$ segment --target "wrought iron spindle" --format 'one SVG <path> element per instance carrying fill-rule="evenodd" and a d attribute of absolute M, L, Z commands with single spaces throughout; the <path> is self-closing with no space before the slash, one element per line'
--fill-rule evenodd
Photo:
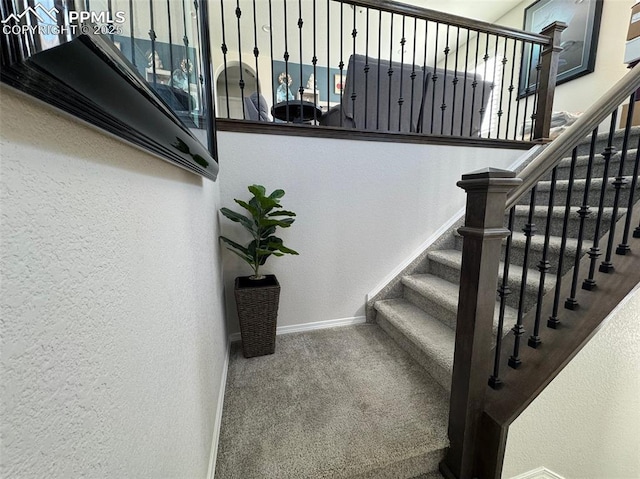
<path fill-rule="evenodd" d="M 503 384 L 499 376 L 503 334 L 504 326 L 504 319 L 507 297 L 510 295 L 511 291 L 508 285 L 508 281 L 510 265 L 510 259 L 513 233 L 511 233 L 507 238 L 505 250 L 505 255 L 503 267 L 502 281 L 498 290 L 498 294 L 500 298 L 499 314 L 497 331 L 493 370 L 488 382 L 489 386 L 496 390 L 501 388 Z M 514 219 L 515 215 L 515 206 L 509 210 L 508 228 L 510 232 L 513 232 Z"/>
<path fill-rule="evenodd" d="M 564 257 L 566 249 L 568 222 L 571 211 L 571 201 L 575 172 L 575 167 L 577 159 L 577 147 L 573 149 L 571 160 L 567 192 L 565 200 L 565 207 L 563 219 L 563 224 L 560 249 L 556 276 L 556 280 L 552 313 L 547 322 L 547 326 L 556 330 L 560 323 L 558 318 L 558 314 L 560 299 L 560 293 L 562 281 Z"/>
<path fill-rule="evenodd" d="M 284 50 L 285 69 L 285 73 L 284 84 L 286 109 L 285 112 L 285 120 L 287 123 L 290 122 L 289 94 L 289 57 L 290 57 L 288 49 L 288 37 L 287 8 L 287 4 L 286 0 L 283 0 L 284 28 L 284 44 L 285 52 Z"/>
<path fill-rule="evenodd" d="M 259 67 L 259 56 L 260 52 L 258 47 L 257 26 L 257 19 L 256 0 L 252 0 L 253 12 L 253 23 L 254 41 L 254 45 L 253 52 L 255 60 L 256 78 L 256 87 L 258 106 L 258 110 L 260 111 L 262 99 L 261 94 L 260 85 L 259 78 L 260 80 Z"/>
<path fill-rule="evenodd" d="M 514 39 L 512 58 L 511 68 L 511 72 L 510 81 L 508 89 L 509 93 L 508 98 L 508 102 L 507 115 L 505 127 L 505 139 L 508 139 L 509 133 L 509 125 L 511 117 L 512 104 L 513 96 L 513 92 L 515 89 L 514 80 L 516 60 L 517 46 L 518 41 Z"/>
<path fill-rule="evenodd" d="M 444 133 L 445 111 L 447 109 L 446 100 L 447 70 L 448 72 L 448 59 L 450 50 L 449 43 L 449 39 L 450 25 L 447 24 L 446 33 L 446 44 L 445 48 L 443 52 L 445 56 L 444 63 L 443 84 L 442 103 L 440 107 L 441 111 L 441 123 L 440 134 L 443 135 Z"/>
<path fill-rule="evenodd" d="M 369 73 L 370 69 L 369 60 L 369 7 L 367 7 L 365 20 L 366 24 L 365 29 L 365 62 L 364 69 L 365 83 L 364 106 L 364 128 L 367 129 L 368 111 L 368 99 Z"/>
<path fill-rule="evenodd" d="M 465 55 L 464 76 L 463 87 L 462 102 L 461 111 L 460 132 L 460 136 L 464 136 L 463 126 L 464 128 L 464 117 L 468 114 L 465 110 L 465 106 L 467 87 L 468 64 L 469 56 L 470 30 L 467 28 L 466 49 Z M 472 108 L 469 116 L 470 118 L 470 123 L 472 123 L 473 113 L 473 108 Z"/>
<path fill-rule="evenodd" d="M 130 38 L 131 60 L 133 65 L 137 67 L 137 62 L 135 52 L 136 54 L 135 48 L 135 44 L 134 40 L 135 34 L 134 30 L 135 28 L 134 15 L 133 4 L 133 0 L 129 0 L 129 16 Z"/>
<path fill-rule="evenodd" d="M 330 11 L 330 6 L 331 0 L 327 0 L 327 108 L 329 105 L 329 101 L 331 98 L 331 82 L 330 75 L 331 77 L 329 65 L 331 65 L 330 44 L 330 36 L 331 38 L 330 29 L 330 20 L 331 16 Z M 340 113 L 342 113 L 342 105 L 340 105 Z"/>
<path fill-rule="evenodd" d="M 486 111 L 485 96 L 486 87 L 485 87 L 484 83 L 487 77 L 487 63 L 490 57 L 488 53 L 489 43 L 489 34 L 486 34 L 485 51 L 483 58 L 484 67 L 483 84 L 481 95 L 481 107 L 479 111 L 480 113 L 480 125 L 484 124 L 484 116 Z M 478 136 L 482 136 L 481 128 Z"/>
<path fill-rule="evenodd" d="M 317 21 L 316 17 L 317 11 L 316 4 L 316 0 L 313 0 L 312 6 L 313 10 L 313 55 L 312 59 L 313 71 L 313 75 L 314 81 L 312 85 L 313 90 L 314 114 L 314 125 L 317 125 L 317 113 L 318 107 L 317 103 L 318 99 L 318 95 L 316 94 L 317 64 L 317 54 L 316 31 L 316 27 Z"/>
<path fill-rule="evenodd" d="M 273 25 L 272 4 L 272 0 L 268 0 L 269 18 L 269 28 L 270 50 L 271 76 L 272 79 L 275 78 L 274 69 L 274 58 L 273 35 Z M 276 89 L 272 87 L 272 106 L 276 104 Z M 276 119 L 274 115 L 271 121 L 275 122 Z"/>
<path fill-rule="evenodd" d="M 237 29 L 238 47 L 239 69 L 240 77 L 239 81 L 239 85 L 241 93 L 241 99 L 243 119 L 246 119 L 246 110 L 244 102 L 244 92 L 245 84 L 243 72 L 244 71 L 242 57 L 241 34 L 241 20 L 242 12 L 240 7 L 239 0 L 236 0 L 236 6 L 235 13 L 237 20 Z M 286 12 L 285 14 L 285 33 L 286 31 Z M 185 24 L 185 39 L 186 37 L 186 22 Z M 286 0 L 285 1 L 285 11 L 286 9 Z"/>
<path fill-rule="evenodd" d="M 452 81 L 453 89 L 453 96 L 451 112 L 451 122 L 450 135 L 453 136 L 454 134 L 455 112 L 456 114 L 456 95 L 457 85 L 459 81 L 458 76 L 458 56 L 460 47 L 459 43 L 460 35 L 460 27 L 456 27 L 456 45 L 455 54 L 454 73 L 454 77 Z M 464 116 L 464 113 L 462 113 L 461 118 L 461 123 Z"/>
<path fill-rule="evenodd" d="M 526 71 L 527 75 L 524 104 L 523 117 L 521 133 L 521 140 L 524 140 L 524 133 L 526 125 L 529 97 L 531 93 L 531 86 L 529 82 L 529 72 L 531 72 L 533 61 L 533 54 L 534 44 L 531 44 L 531 47 L 529 51 L 529 55 L 528 66 Z M 531 127 L 533 130 L 533 123 Z"/>
<path fill-rule="evenodd" d="M 381 101 L 380 92 L 380 81 L 381 67 L 380 69 L 381 61 L 381 49 L 382 15 L 382 10 L 379 10 L 378 29 L 378 46 L 377 77 L 377 82 L 376 105 L 376 130 L 380 130 L 380 99 Z"/>
<path fill-rule="evenodd" d="M 223 55 L 223 63 L 225 83 L 225 94 L 226 104 L 227 118 L 230 118 L 229 89 L 228 86 L 229 83 L 228 78 L 227 57 L 228 48 L 226 43 L 225 22 L 224 6 L 225 0 L 220 0 L 221 8 L 221 23 L 222 43 L 221 48 Z M 185 37 L 186 35 L 186 26 L 185 28 Z M 272 55 L 273 57 L 273 50 Z"/>
<path fill-rule="evenodd" d="M 431 114 L 431 118 L 430 133 L 433 134 L 434 130 L 434 119 L 436 100 L 436 88 L 438 79 L 437 68 L 438 43 L 439 37 L 439 23 L 436 23 L 435 41 L 434 56 L 434 63 L 432 76 L 431 78 L 433 83 L 432 86 L 433 90 L 432 93 Z"/>
<path fill-rule="evenodd" d="M 388 72 L 389 79 L 388 86 L 388 98 L 387 113 L 388 111 L 387 120 L 387 130 L 391 130 L 391 112 L 392 90 L 392 86 L 393 82 L 392 79 L 394 72 L 392 65 L 393 57 L 393 31 L 394 23 L 393 18 L 395 14 L 391 13 L 390 43 L 389 65 Z"/>
<path fill-rule="evenodd" d="M 167 14 L 168 32 L 170 65 L 169 72 L 170 70 L 170 78 L 172 79 L 174 68 L 173 45 L 172 35 L 171 14 L 171 1 L 167 0 Z"/>
<path fill-rule="evenodd" d="M 354 60 L 354 67 L 352 72 L 353 78 L 352 84 L 354 85 L 351 95 L 352 105 L 352 112 L 356 112 L 357 86 L 359 85 L 357 79 L 357 75 L 355 66 L 356 46 L 357 35 L 358 35 L 356 19 L 357 17 L 356 13 L 356 9 L 354 6 L 353 13 L 353 27 L 351 32 L 353 45 L 352 46 L 352 57 Z"/>
<path fill-rule="evenodd" d="M 417 18 L 414 18 L 413 43 L 412 69 L 411 76 L 411 90 L 410 113 L 410 131 L 415 132 L 413 121 L 414 115 L 414 103 L 415 83 L 415 79 L 417 75 L 415 67 L 416 67 L 416 51 L 417 29 Z"/>
<path fill-rule="evenodd" d="M 617 108 L 612 112 L 607 145 L 601 155 L 602 155 L 604 164 L 602 176 L 602 181 L 597 215 L 593 240 L 593 244 L 588 253 L 590 260 L 590 266 L 588 276 L 583 282 L 582 289 L 589 290 L 594 290 L 597 286 L 597 282 L 595 279 L 595 271 L 597 258 L 601 255 L 599 246 L 600 234 L 600 230 L 603 213 L 606 191 L 608 184 L 608 174 L 611 157 L 616 154 L 616 149 L 613 145 L 614 134 L 616 129 L 617 113 Z"/>
<path fill-rule="evenodd" d="M 113 9 L 112 0 L 108 0 L 107 3 L 107 9 L 110 21 L 111 19 L 112 21 L 114 17 L 113 14 Z M 113 31 L 110 31 L 109 37 L 112 42 L 114 41 L 114 36 Z M 169 33 L 171 30 L 170 24 L 169 23 Z M 60 38 L 64 40 L 64 37 Z"/>
<path fill-rule="evenodd" d="M 491 125 L 493 122 L 493 109 L 495 101 L 494 95 L 495 91 L 495 79 L 497 67 L 498 51 L 499 37 L 495 35 L 495 47 L 493 61 L 493 75 L 492 82 L 490 88 L 491 94 L 490 94 L 489 127 L 487 138 L 490 138 L 491 134 Z M 497 139 L 497 133 L 496 136 Z"/>
<path fill-rule="evenodd" d="M 520 341 L 525 332 L 523 324 L 525 297 L 531 241 L 531 237 L 535 235 L 536 227 L 533 221 L 533 216 L 535 209 L 537 185 L 531 189 L 527 222 L 523 228 L 523 230 L 526 240 L 523 260 L 522 273 L 520 288 L 519 300 L 516 323 L 512 329 L 515 337 L 514 344 L 513 355 L 509 358 L 508 363 L 511 368 L 517 369 L 521 364 L 521 360 L 519 357 Z"/>
<path fill-rule="evenodd" d="M 475 107 L 476 91 L 478 83 L 477 77 L 478 61 L 479 52 L 480 36 L 479 31 L 476 38 L 476 44 L 475 59 L 473 77 L 472 87 L 470 119 L 469 126 L 469 136 L 473 136 L 473 119 L 475 111 Z"/>
<path fill-rule="evenodd" d="M 343 99 L 344 88 L 343 72 L 344 68 L 343 55 L 343 41 L 344 23 L 343 25 L 344 17 L 343 2 L 344 1 L 340 0 L 340 30 L 339 56 L 340 60 L 338 65 L 340 70 L 340 108 L 343 109 L 344 108 Z M 339 115 L 340 127 L 344 126 L 343 125 L 343 115 L 341 114 Z"/>
<path fill-rule="evenodd" d="M 554 193 L 557 174 L 557 166 L 552 171 L 551 181 L 552 187 L 549 197 L 546 219 L 544 240 L 542 254 L 541 258 L 537 266 L 537 268 L 540 273 L 533 332 L 528 341 L 528 345 L 533 348 L 537 348 L 542 342 L 539 335 L 540 329 L 542 304 L 546 275 L 550 268 L 550 263 L 548 260 L 548 255 L 551 225 L 554 202 Z"/>
<path fill-rule="evenodd" d="M 625 221 L 625 224 L 622 241 L 616 249 L 616 254 L 625 255 L 630 251 L 630 245 L 628 244 L 631 222 L 631 218 L 633 210 L 635 198 L 635 192 L 639 170 L 640 156 L 640 137 L 636 150 L 636 154 L 632 179 Z"/>
<path fill-rule="evenodd" d="M 197 77 L 198 84 L 196 89 L 197 99 L 197 106 L 193 106 L 195 111 L 198 105 L 200 110 L 201 110 L 200 115 L 202 115 L 204 108 L 202 98 L 202 94 L 204 87 L 204 78 L 202 74 L 202 67 L 204 64 L 201 57 L 202 51 L 201 47 L 203 44 L 201 36 L 200 23 L 196 21 L 196 36 L 198 48 L 196 50 L 194 54 L 193 65 L 198 65 L 200 72 Z M 199 8 L 199 0 L 195 0 L 193 1 L 195 13 L 195 18 L 199 19 L 200 17 L 198 10 Z M 187 68 L 189 65 L 189 59 L 187 59 Z M 200 119 L 198 119 L 198 124 L 200 124 Z M 208 64 L 210 64 L 209 60 Z"/>
<path fill-rule="evenodd" d="M 154 28 L 154 17 L 153 0 L 149 0 L 150 29 L 148 33 L 151 41 L 151 57 L 152 75 L 152 79 L 154 90 L 157 86 L 157 77 L 156 73 L 157 69 L 156 62 L 156 34 Z"/>
<path fill-rule="evenodd" d="M 628 141 L 632 124 L 635 99 L 635 91 L 630 95 L 630 100 L 624 133 L 622 150 L 619 162 L 618 175 L 612 183 L 615 189 L 615 193 L 612 212 L 606 253 L 604 261 L 600 264 L 599 271 L 605 273 L 612 273 L 615 268 L 611 260 L 612 258 L 613 247 L 618 213 L 621 188 L 628 182 L 624 175 L 624 167 L 626 159 L 628 147 Z"/>
<path fill-rule="evenodd" d="M 539 99 L 539 89 L 540 74 L 542 67 L 541 59 L 541 55 L 538 56 L 538 61 L 536 65 L 536 80 L 534 92 L 534 96 L 532 108 L 531 121 L 531 128 L 529 138 L 530 141 L 532 141 L 534 136 L 535 125 L 537 118 L 538 107 Z M 523 131 L 524 134 L 524 128 Z"/>
<path fill-rule="evenodd" d="M 520 95 L 520 91 L 518 89 L 518 93 L 516 96 L 516 109 L 514 119 L 514 125 L 513 140 L 517 139 L 518 126 L 518 122 L 520 106 L 522 98 Z M 523 67 L 524 56 L 525 48 L 525 43 L 521 41 L 521 51 L 520 58 L 521 60 L 520 65 L 520 69 L 524 68 Z M 526 82 L 529 81 L 527 76 Z M 515 50 L 514 52 L 514 60 L 515 58 Z M 512 79 L 512 86 L 513 84 L 513 77 Z"/>
<path fill-rule="evenodd" d="M 399 108 L 398 113 L 398 131 L 401 131 L 402 123 L 402 109 L 404 101 L 403 95 L 404 59 L 404 47 L 406 42 L 405 33 L 405 22 L 406 18 L 403 14 L 402 19 L 402 32 L 400 44 L 401 46 L 400 50 L 401 60 L 400 70 L 399 93 L 398 104 Z"/>
<path fill-rule="evenodd" d="M 508 38 L 505 37 L 504 42 L 503 58 L 501 59 L 502 68 L 500 88 L 499 104 L 497 114 L 496 112 L 497 118 L 496 138 L 500 138 L 500 130 L 502 117 L 504 112 L 503 109 L 504 84 L 505 80 L 505 76 L 506 64 L 508 63 L 507 52 Z"/>
<path fill-rule="evenodd" d="M 581 206 L 577 212 L 580 218 L 575 258 L 570 297 L 566 299 L 564 305 L 566 309 L 575 310 L 579 304 L 576 298 L 576 293 L 579 276 L 580 262 L 582 254 L 582 249 L 585 223 L 586 219 L 590 214 L 589 198 L 592 175 L 593 162 L 595 154 L 595 147 L 597 139 L 598 127 L 592 132 L 586 176 L 585 181 L 585 188 L 583 196 L 583 201 Z"/>
<path fill-rule="evenodd" d="M 428 35 L 428 25 L 429 21 L 425 19 L 425 41 L 422 71 L 423 71 L 422 102 L 424 107 L 424 99 L 427 94 L 427 65 Z M 426 113 L 423 108 L 422 114 L 420 116 L 420 121 L 421 123 L 420 128 L 420 132 L 424 134 L 424 124 Z"/>
<path fill-rule="evenodd" d="M 305 90 L 303 80 L 303 70 L 302 66 L 303 62 L 303 42 L 302 29 L 304 23 L 302 17 L 302 0 L 298 0 L 298 20 L 297 24 L 298 28 L 299 44 L 299 77 L 300 81 L 298 90 L 299 94 L 300 102 L 300 117 L 303 118 L 303 108 L 304 92 Z"/>

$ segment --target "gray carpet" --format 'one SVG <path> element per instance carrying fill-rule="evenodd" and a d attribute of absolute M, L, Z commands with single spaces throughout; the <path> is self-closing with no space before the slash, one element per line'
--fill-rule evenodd
<path fill-rule="evenodd" d="M 232 345 L 215 477 L 219 479 L 234 478 L 250 479 L 287 478 L 411 478 L 435 471 L 448 443 L 447 432 L 448 394 L 430 378 L 419 365 L 375 324 L 351 326 L 278 336 L 275 355 L 244 359 L 239 342 Z"/>

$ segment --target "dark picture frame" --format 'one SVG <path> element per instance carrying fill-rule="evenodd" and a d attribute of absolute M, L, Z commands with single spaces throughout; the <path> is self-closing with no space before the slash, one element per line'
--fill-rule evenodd
<path fill-rule="evenodd" d="M 603 4 L 603 0 L 583 0 L 579 2 L 572 0 L 538 0 L 525 9 L 523 30 L 538 34 L 547 26 L 556 21 L 563 22 L 569 26 L 562 34 L 562 44 L 563 50 L 560 54 L 556 84 L 562 84 L 590 73 L 594 72 Z M 522 50 L 522 61 L 519 80 L 518 99 L 534 93 L 537 87 L 538 71 L 536 67 L 540 59 L 541 49 L 539 45 L 525 44 Z"/>

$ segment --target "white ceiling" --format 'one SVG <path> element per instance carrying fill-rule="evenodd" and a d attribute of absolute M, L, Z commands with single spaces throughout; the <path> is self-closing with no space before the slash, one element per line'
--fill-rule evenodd
<path fill-rule="evenodd" d="M 399 0 L 403 3 L 409 4 L 475 19 L 489 22 L 493 22 L 501 17 L 517 5 L 523 0 Z"/>

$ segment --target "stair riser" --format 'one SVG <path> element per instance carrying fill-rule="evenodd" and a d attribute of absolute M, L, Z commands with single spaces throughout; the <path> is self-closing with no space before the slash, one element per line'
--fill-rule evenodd
<path fill-rule="evenodd" d="M 397 329 L 384 313 L 378 311 L 376 315 L 376 323 L 388 334 L 425 369 L 430 376 L 441 386 L 450 393 L 451 387 L 451 372 L 436 362 L 426 353 L 406 337 L 402 332 Z"/>
<path fill-rule="evenodd" d="M 583 240 L 587 243 L 593 240 L 596 226 L 597 212 L 597 208 L 591 206 L 590 210 L 591 214 L 585 217 L 583 231 Z M 575 208 L 573 208 L 567 223 L 567 237 L 572 238 L 577 238 L 578 236 L 581 221 L 579 215 L 575 212 Z M 562 237 L 563 229 L 563 218 L 557 216 L 552 218 L 550 226 L 550 236 Z M 535 234 L 540 237 L 544 236 L 546 229 L 546 217 L 534 216 L 533 221 L 536 227 Z M 600 233 L 603 234 L 609 230 L 611 221 L 611 213 L 603 214 L 600 226 Z M 514 222 L 514 231 L 522 232 L 527 220 L 525 216 L 518 216 Z M 618 217 L 621 217 L 624 211 L 618 213 Z"/>
<path fill-rule="evenodd" d="M 588 199 L 588 205 L 597 208 L 600 200 L 601 180 L 594 183 L 590 189 Z M 536 196 L 536 205 L 545 206 L 549 204 L 549 191 L 546 184 L 537 189 Z M 583 187 L 574 187 L 571 197 L 571 205 L 578 207 L 582 205 L 584 193 Z M 557 188 L 554 197 L 554 206 L 564 206 L 566 201 L 567 188 Z M 619 207 L 627 207 L 630 190 L 628 183 L 620 191 Z M 615 188 L 608 184 L 605 194 L 604 206 L 612 206 L 615 196 Z M 530 195 L 528 194 L 518 201 L 518 205 L 528 205 L 530 201 Z M 638 187 L 636 187 L 635 198 L 640 198 L 638 191 Z"/>
<path fill-rule="evenodd" d="M 441 305 L 422 295 L 410 288 L 405 286 L 403 290 L 403 297 L 408 301 L 425 312 L 443 323 L 453 329 L 455 329 L 457 311 L 453 310 L 453 311 Z"/>
<path fill-rule="evenodd" d="M 592 178 L 601 178 L 604 171 L 604 164 L 601 158 L 596 157 L 594 160 L 594 164 L 592 170 Z M 557 168 L 557 180 L 568 180 L 570 175 L 570 163 L 565 164 L 563 163 Z M 620 155 L 617 155 L 610 160 L 608 176 L 615 176 L 618 174 Z M 625 161 L 623 172 L 624 177 L 633 175 L 635 156 L 631 158 L 628 156 Z M 580 163 L 575 167 L 574 178 L 586 178 L 587 174 L 587 164 Z M 547 175 L 546 179 L 550 179 L 550 175 Z"/>
<path fill-rule="evenodd" d="M 451 282 L 458 283 L 459 281 L 460 271 L 451 265 L 441 263 L 434 261 L 430 261 L 429 266 L 429 272 Z M 516 277 L 510 274 L 508 284 L 512 294 L 507 295 L 506 300 L 506 305 L 517 309 L 519 307 L 520 299 L 519 297 L 520 293 L 521 276 Z M 528 282 L 524 292 L 524 312 L 528 311 L 537 302 L 538 284 L 532 284 Z M 502 269 L 499 272 L 498 286 L 502 281 Z M 498 296 L 495 297 L 499 300 Z"/>

